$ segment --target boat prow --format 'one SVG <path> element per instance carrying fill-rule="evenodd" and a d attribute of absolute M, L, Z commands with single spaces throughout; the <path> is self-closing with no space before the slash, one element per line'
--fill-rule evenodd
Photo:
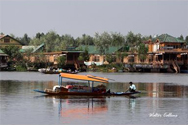
<path fill-rule="evenodd" d="M 127 96 L 135 94 L 137 94 L 142 93 L 140 91 L 137 91 L 133 92 L 113 92 L 107 93 L 107 95 L 118 96 L 125 96 L 123 95 Z"/>
<path fill-rule="evenodd" d="M 34 90 L 33 91 L 41 93 L 43 93 L 48 94 L 46 92 L 41 90 L 36 89 Z"/>

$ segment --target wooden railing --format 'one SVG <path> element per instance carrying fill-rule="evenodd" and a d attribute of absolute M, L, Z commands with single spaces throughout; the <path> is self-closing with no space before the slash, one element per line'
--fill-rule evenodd
<path fill-rule="evenodd" d="M 162 48 L 157 51 L 159 51 L 172 52 L 183 52 L 188 51 L 188 49 L 184 48 L 171 49 L 166 49 Z"/>

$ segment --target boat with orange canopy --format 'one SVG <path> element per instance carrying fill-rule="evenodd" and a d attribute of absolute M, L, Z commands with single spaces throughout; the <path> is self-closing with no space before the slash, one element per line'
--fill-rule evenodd
<path fill-rule="evenodd" d="M 34 91 L 50 95 L 77 95 L 94 96 L 100 96 L 105 94 L 106 92 L 106 90 L 105 86 L 101 83 L 108 83 L 108 79 L 106 78 L 100 77 L 89 75 L 81 75 L 75 74 L 61 73 L 59 74 L 58 85 L 53 86 L 53 89 L 45 89 L 44 91 L 38 90 L 34 90 Z M 62 84 L 63 78 L 72 79 L 77 80 L 88 81 L 88 85 L 83 86 L 79 85 L 69 85 L 63 86 Z M 94 88 L 94 83 L 97 82 L 101 84 L 95 87 Z"/>
<path fill-rule="evenodd" d="M 100 96 L 117 95 L 129 95 L 138 93 L 140 92 L 114 92 L 106 91 L 106 87 L 102 84 L 105 83 L 109 83 L 109 79 L 107 78 L 90 75 L 83 75 L 75 74 L 61 73 L 59 74 L 58 85 L 53 86 L 53 89 L 45 89 L 44 91 L 36 89 L 34 91 L 45 94 L 50 95 L 75 95 L 92 96 Z M 82 85 L 82 86 L 78 84 L 79 85 L 69 85 L 63 86 L 62 84 L 63 78 L 72 79 L 77 80 L 88 81 L 88 85 Z M 94 83 L 96 83 L 97 81 L 98 85 L 94 87 Z"/>

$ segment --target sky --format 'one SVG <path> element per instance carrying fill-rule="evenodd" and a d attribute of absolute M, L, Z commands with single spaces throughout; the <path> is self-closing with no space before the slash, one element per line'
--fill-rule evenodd
<path fill-rule="evenodd" d="M 0 0 L 0 32 L 3 32 L 5 34 L 13 34 L 18 37 L 22 37 L 26 32 L 30 37 L 34 37 L 38 32 L 42 33 L 46 33 L 50 31 L 54 31 L 60 35 L 69 34 L 75 38 L 80 37 L 84 34 L 92 36 L 96 33 L 111 32 L 115 33 L 120 33 L 124 35 L 131 31 L 136 34 L 139 33 L 145 36 L 152 35 L 160 35 L 166 33 L 173 36 L 178 37 L 181 35 L 188 36 L 188 0 Z"/>

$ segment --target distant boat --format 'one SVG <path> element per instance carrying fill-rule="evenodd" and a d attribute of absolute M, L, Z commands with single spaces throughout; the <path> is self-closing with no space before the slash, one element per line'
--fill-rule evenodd
<path fill-rule="evenodd" d="M 127 96 L 138 93 L 141 93 L 137 91 L 135 92 L 114 92 L 106 91 L 106 87 L 102 84 L 95 87 L 92 86 L 94 86 L 94 82 L 107 83 L 109 79 L 107 78 L 100 77 L 96 76 L 88 75 L 82 75 L 72 74 L 64 73 L 60 73 L 59 76 L 59 85 L 55 85 L 52 89 L 39 90 L 37 89 L 33 91 L 49 95 L 75 95 L 92 96 L 112 96 L 129 95 Z M 79 80 L 88 81 L 89 86 L 78 85 L 80 84 L 74 85 L 70 85 L 62 86 L 62 78 L 66 78 L 70 79 Z M 91 88 L 90 86 L 91 84 Z"/>
<path fill-rule="evenodd" d="M 54 70 L 56 69 L 42 68 L 37 70 L 40 72 L 46 74 L 53 74 L 66 73 L 72 74 L 76 74 L 79 72 L 76 70 L 74 71 L 70 70 L 60 69 Z"/>
<path fill-rule="evenodd" d="M 188 73 L 188 70 L 180 70 L 180 73 Z"/>

